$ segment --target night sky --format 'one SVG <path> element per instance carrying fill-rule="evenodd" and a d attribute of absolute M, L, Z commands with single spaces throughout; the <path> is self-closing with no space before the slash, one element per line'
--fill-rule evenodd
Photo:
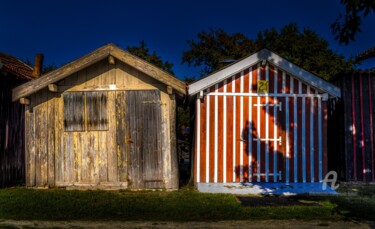
<path fill-rule="evenodd" d="M 187 40 L 195 38 L 197 33 L 212 28 L 221 28 L 229 33 L 240 32 L 255 40 L 257 32 L 274 27 L 280 28 L 291 22 L 296 22 L 300 28 L 307 27 L 315 31 L 329 42 L 331 48 L 347 57 L 363 51 L 375 45 L 375 14 L 370 15 L 363 19 L 362 30 L 355 42 L 351 42 L 348 46 L 340 45 L 333 38 L 330 27 L 338 15 L 343 9 L 339 0 L 326 0 L 304 1 L 296 0 L 286 1 L 274 0 L 252 1 L 205 1 L 201 0 L 179 1 L 111 1 L 88 1 L 72 0 L 56 1 L 52 0 L 46 1 L 37 0 L 31 1 L 13 0 L 15 1 L 0 0 L 0 51 L 17 57 L 23 60 L 27 58 L 33 61 L 35 53 L 43 53 L 45 57 L 45 64 L 54 64 L 60 66 L 84 55 L 107 43 L 113 43 L 123 48 L 129 46 L 138 45 L 141 40 L 145 40 L 151 51 L 155 51 L 165 60 L 174 63 L 173 69 L 177 77 L 192 76 L 198 76 L 198 70 L 181 64 L 182 52 L 188 49 Z M 362 64 L 362 68 L 375 67 L 375 57 Z"/>

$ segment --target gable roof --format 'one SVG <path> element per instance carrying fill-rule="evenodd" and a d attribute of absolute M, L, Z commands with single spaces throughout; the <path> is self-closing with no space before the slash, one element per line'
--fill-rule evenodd
<path fill-rule="evenodd" d="M 29 66 L 17 58 L 7 54 L 0 52 L 0 68 L 1 70 L 12 74 L 17 77 L 22 79 L 29 80 L 33 79 L 32 74 L 33 69 Z"/>
<path fill-rule="evenodd" d="M 262 50 L 232 64 L 227 67 L 212 74 L 200 80 L 189 85 L 189 89 L 188 91 L 189 95 L 193 95 L 214 85 L 249 67 L 254 65 L 264 60 L 281 69 L 287 72 L 296 78 L 333 96 L 337 97 L 341 97 L 341 90 L 337 87 L 332 84 L 305 70 L 292 63 L 267 49 L 262 49 Z"/>
<path fill-rule="evenodd" d="M 182 94 L 186 94 L 186 84 L 172 75 L 149 63 L 112 44 L 107 44 L 84 56 L 65 65 L 38 78 L 17 87 L 13 91 L 12 100 L 14 101 L 34 93 L 46 87 L 50 84 L 52 84 L 69 76 L 74 73 L 110 56 L 111 56 L 129 65 L 166 85 L 170 86 L 180 93 Z"/>

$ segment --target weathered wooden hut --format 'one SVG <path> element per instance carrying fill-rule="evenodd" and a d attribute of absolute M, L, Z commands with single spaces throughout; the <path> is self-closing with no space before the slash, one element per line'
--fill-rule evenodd
<path fill-rule="evenodd" d="M 5 53 L 0 53 L 0 187 L 5 187 L 10 185 L 21 184 L 25 181 L 24 158 L 24 110 L 24 106 L 18 103 L 12 102 L 12 88 L 24 83 L 32 79 L 32 73 L 33 69 L 18 59 Z"/>
<path fill-rule="evenodd" d="M 176 112 L 176 98 L 186 93 L 186 87 L 184 83 L 173 76 L 112 44 L 108 44 L 58 69 L 20 86 L 13 90 L 13 101 L 19 100 L 28 105 L 25 113 L 26 133 L 26 185 L 30 187 L 73 187 L 113 189 L 120 188 L 143 189 L 178 189 L 175 118 Z"/>
<path fill-rule="evenodd" d="M 300 183 L 308 183 L 321 182 L 327 172 L 327 99 L 340 97 L 341 93 L 339 88 L 304 70 L 267 49 L 264 49 L 237 62 L 194 83 L 189 86 L 189 95 L 195 97 L 195 111 L 196 109 L 194 180 L 198 184 L 211 183 L 267 182 Z"/>

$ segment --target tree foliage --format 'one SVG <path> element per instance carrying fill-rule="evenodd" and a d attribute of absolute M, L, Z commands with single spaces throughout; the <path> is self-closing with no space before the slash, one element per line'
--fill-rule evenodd
<path fill-rule="evenodd" d="M 375 0 L 341 0 L 341 4 L 345 7 L 345 15 L 340 14 L 337 18 L 335 22 L 331 25 L 332 31 L 335 36 L 335 38 L 341 44 L 343 43 L 347 45 L 350 41 L 354 41 L 357 33 L 361 31 L 360 27 L 362 23 L 362 19 L 372 13 L 375 13 Z"/>
<path fill-rule="evenodd" d="M 353 63 L 351 60 L 347 61 L 344 57 L 329 49 L 327 41 L 322 38 L 312 30 L 306 28 L 301 31 L 294 22 L 285 26 L 278 31 L 274 28 L 259 32 L 255 40 L 250 39 L 241 33 L 231 35 L 220 29 L 207 32 L 204 31 L 198 34 L 198 41 L 192 40 L 188 41 L 190 50 L 184 52 L 182 61 L 190 66 L 198 67 L 202 67 L 202 76 L 213 72 L 228 64 L 222 61 L 229 58 L 237 60 L 247 56 L 263 48 L 267 48 L 303 68 L 327 80 L 340 73 L 348 71 L 353 68 Z"/>
<path fill-rule="evenodd" d="M 154 50 L 151 54 L 144 40 L 142 40 L 139 46 L 129 46 L 125 49 L 132 54 L 139 57 L 144 60 L 158 67 L 163 70 L 172 74 L 174 74 L 172 68 L 173 68 L 173 64 L 167 61 L 164 62 L 161 57 L 157 55 L 155 51 Z"/>
<path fill-rule="evenodd" d="M 255 45 L 253 41 L 241 33 L 236 33 L 231 35 L 227 33 L 221 29 L 210 29 L 208 32 L 204 31 L 197 34 L 198 42 L 192 39 L 187 41 L 190 48 L 190 50 L 183 52 L 182 63 L 188 63 L 189 66 L 199 67 L 203 67 L 200 74 L 204 75 L 210 73 L 227 65 L 230 59 L 238 59 L 244 57 L 255 49 Z"/>

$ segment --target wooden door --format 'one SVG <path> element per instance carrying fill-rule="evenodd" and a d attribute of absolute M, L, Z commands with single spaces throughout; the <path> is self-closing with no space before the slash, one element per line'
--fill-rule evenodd
<path fill-rule="evenodd" d="M 278 182 L 282 180 L 282 176 L 283 174 L 281 170 L 283 161 L 282 156 L 281 147 L 282 138 L 280 133 L 279 116 L 282 104 L 275 98 L 271 97 L 255 97 L 252 110 L 253 116 L 253 121 L 250 126 L 253 141 L 252 146 L 252 181 L 263 182 Z"/>
<path fill-rule="evenodd" d="M 157 90 L 147 90 L 141 91 L 126 91 L 125 96 L 125 121 L 126 119 L 125 128 L 126 138 L 125 136 L 128 166 L 128 179 L 130 188 L 163 188 L 162 165 L 162 154 L 161 143 L 162 139 L 161 128 L 161 107 L 160 92 Z"/>

